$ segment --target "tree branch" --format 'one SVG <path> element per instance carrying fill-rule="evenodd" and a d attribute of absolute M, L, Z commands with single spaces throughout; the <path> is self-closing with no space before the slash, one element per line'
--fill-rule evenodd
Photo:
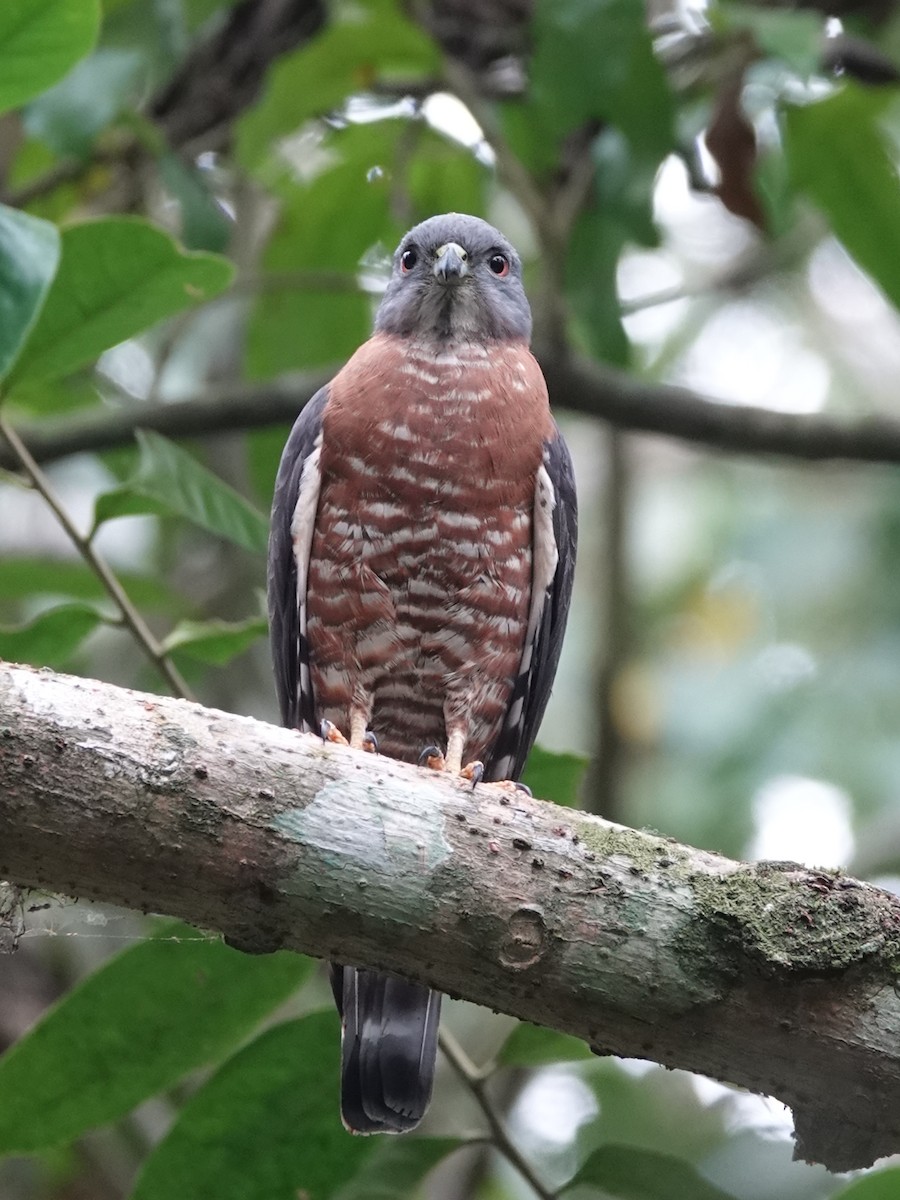
<path fill-rule="evenodd" d="M 732 453 L 769 454 L 809 461 L 845 460 L 878 463 L 900 463 L 900 421 L 875 415 L 852 422 L 823 415 L 803 415 L 722 403 L 682 387 L 648 382 L 617 369 L 582 358 L 537 352 L 555 409 L 597 416 L 625 430 L 662 435 Z M 112 413 L 105 409 L 19 428 L 19 433 L 37 462 L 49 462 L 75 453 L 101 451 L 129 444 L 138 428 L 151 429 L 173 438 L 210 436 L 292 422 L 304 405 L 338 368 L 328 370 L 290 373 L 262 383 L 238 383 L 212 388 L 193 398 L 161 405 L 135 404 Z M 0 469 L 15 469 L 16 458 L 0 444 Z"/>
<path fill-rule="evenodd" d="M 697 1071 L 779 1097 L 794 1108 L 798 1154 L 841 1171 L 900 1150 L 900 898 L 853 879 L 779 862 L 749 866 L 493 787 L 469 788 L 411 766 L 321 743 L 318 739 L 187 703 L 4 664 L 0 676 L 0 873 L 17 883 L 162 912 L 217 930 L 246 950 L 292 949 L 410 976 L 455 995 L 583 1037 L 599 1052 L 636 1056 Z"/>

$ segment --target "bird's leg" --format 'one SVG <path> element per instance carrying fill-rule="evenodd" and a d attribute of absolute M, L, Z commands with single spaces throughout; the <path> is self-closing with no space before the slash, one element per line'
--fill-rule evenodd
<path fill-rule="evenodd" d="M 444 766 L 445 770 L 454 773 L 462 773 L 462 756 L 465 745 L 466 731 L 460 728 L 455 728 L 449 731 L 446 756 Z"/>
<path fill-rule="evenodd" d="M 368 727 L 368 714 L 364 709 L 355 707 L 351 710 L 350 733 L 350 746 L 370 752 L 378 753 L 378 741 L 376 735 Z"/>
<path fill-rule="evenodd" d="M 444 769 L 460 775 L 466 780 L 471 781 L 473 788 L 482 781 L 484 774 L 484 764 L 479 760 L 474 760 L 464 765 L 461 762 L 467 736 L 467 728 L 452 728 L 449 733 L 446 760 Z"/>

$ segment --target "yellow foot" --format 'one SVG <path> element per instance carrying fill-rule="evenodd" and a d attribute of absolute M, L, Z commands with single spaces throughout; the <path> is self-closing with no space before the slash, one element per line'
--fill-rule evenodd
<path fill-rule="evenodd" d="M 436 745 L 427 745 L 421 752 L 418 758 L 417 762 L 419 766 L 432 770 L 441 771 L 445 769 L 445 759 L 444 755 Z"/>
<path fill-rule="evenodd" d="M 323 741 L 329 742 L 340 745 L 353 745 L 369 753 L 379 753 L 379 744 L 375 733 L 370 730 L 366 730 L 359 735 L 360 741 L 355 743 L 352 739 L 348 740 L 335 724 L 328 720 L 323 720 L 320 725 L 320 734 Z"/>
<path fill-rule="evenodd" d="M 349 741 L 340 731 L 335 724 L 328 720 L 323 720 L 320 725 L 320 734 L 323 741 L 341 745 L 350 745 Z"/>
<path fill-rule="evenodd" d="M 445 756 L 437 745 L 427 745 L 421 752 L 418 758 L 418 765 L 431 770 L 444 771 L 457 775 L 464 780 L 471 783 L 473 788 L 483 780 L 485 768 L 481 761 L 476 760 L 460 767 L 454 768 L 449 756 Z"/>
<path fill-rule="evenodd" d="M 460 775 L 465 779 L 471 781 L 473 790 L 477 784 L 482 782 L 485 770 L 483 762 L 479 760 L 474 760 L 461 768 Z"/>

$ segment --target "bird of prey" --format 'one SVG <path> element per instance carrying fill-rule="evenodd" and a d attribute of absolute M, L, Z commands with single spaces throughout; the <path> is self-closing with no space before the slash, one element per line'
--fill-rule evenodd
<path fill-rule="evenodd" d="M 550 412 L 545 380 L 529 348 L 532 322 L 518 255 L 502 233 L 477 217 L 451 213 L 424 220 L 401 239 L 371 337 L 303 408 L 284 448 L 275 489 L 269 552 L 268 595 L 275 676 L 284 724 L 397 758 L 487 781 L 518 780 L 538 730 L 557 665 L 571 596 L 576 538 L 576 504 L 570 455 Z M 441 996 L 422 985 L 349 965 L 332 965 L 332 984 L 342 1020 L 342 1117 L 347 1128 L 360 1133 L 403 1132 L 419 1123 L 431 1097 Z"/>

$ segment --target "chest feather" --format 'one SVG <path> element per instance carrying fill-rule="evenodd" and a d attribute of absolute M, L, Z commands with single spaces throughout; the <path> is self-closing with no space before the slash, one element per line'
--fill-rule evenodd
<path fill-rule="evenodd" d="M 538 366 L 523 343 L 437 349 L 379 334 L 362 348 L 332 382 L 330 400 L 324 416 L 322 468 L 325 489 L 338 488 L 342 504 L 394 503 L 404 511 L 443 506 L 467 513 L 530 505 L 544 444 L 552 428 L 545 385 Z"/>

